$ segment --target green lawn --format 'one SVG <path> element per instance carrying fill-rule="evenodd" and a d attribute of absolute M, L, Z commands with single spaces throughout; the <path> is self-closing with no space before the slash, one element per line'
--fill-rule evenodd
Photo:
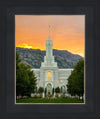
<path fill-rule="evenodd" d="M 84 103 L 84 101 L 74 98 L 50 98 L 52 99 L 43 98 L 45 99 L 41 98 L 29 98 L 25 99 L 20 99 L 16 100 L 16 103 Z"/>

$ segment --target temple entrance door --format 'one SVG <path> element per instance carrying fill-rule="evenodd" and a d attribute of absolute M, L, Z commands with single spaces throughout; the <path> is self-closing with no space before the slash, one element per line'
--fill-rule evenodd
<path fill-rule="evenodd" d="M 48 91 L 48 94 L 50 94 L 50 91 Z"/>
<path fill-rule="evenodd" d="M 51 94 L 52 96 L 52 93 L 53 89 L 51 84 L 49 82 L 47 85 L 47 95 Z"/>

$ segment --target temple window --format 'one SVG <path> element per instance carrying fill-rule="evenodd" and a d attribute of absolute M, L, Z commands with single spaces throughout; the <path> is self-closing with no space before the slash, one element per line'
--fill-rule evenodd
<path fill-rule="evenodd" d="M 47 81 L 52 81 L 52 72 L 48 71 L 47 74 Z"/>

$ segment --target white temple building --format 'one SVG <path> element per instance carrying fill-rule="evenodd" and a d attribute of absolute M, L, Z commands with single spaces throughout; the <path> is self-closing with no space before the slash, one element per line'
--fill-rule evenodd
<path fill-rule="evenodd" d="M 52 94 L 52 90 L 56 88 L 57 87 L 59 87 L 61 90 L 64 89 L 63 92 L 64 90 L 67 94 L 67 89 L 66 85 L 67 83 L 67 79 L 71 73 L 71 71 L 74 69 L 59 69 L 57 65 L 57 62 L 55 62 L 53 54 L 53 42 L 50 38 L 50 24 L 49 26 L 49 36 L 47 41 L 46 39 L 46 56 L 44 56 L 44 62 L 41 62 L 41 66 L 40 69 L 32 69 L 34 72 L 38 80 L 37 81 L 37 88 L 42 87 L 43 87 L 45 91 L 46 88 L 46 93 L 48 94 Z"/>

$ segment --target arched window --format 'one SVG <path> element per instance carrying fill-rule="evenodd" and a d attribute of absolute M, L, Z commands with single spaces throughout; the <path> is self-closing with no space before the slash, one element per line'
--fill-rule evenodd
<path fill-rule="evenodd" d="M 52 72 L 48 71 L 47 74 L 47 81 L 52 81 Z"/>

